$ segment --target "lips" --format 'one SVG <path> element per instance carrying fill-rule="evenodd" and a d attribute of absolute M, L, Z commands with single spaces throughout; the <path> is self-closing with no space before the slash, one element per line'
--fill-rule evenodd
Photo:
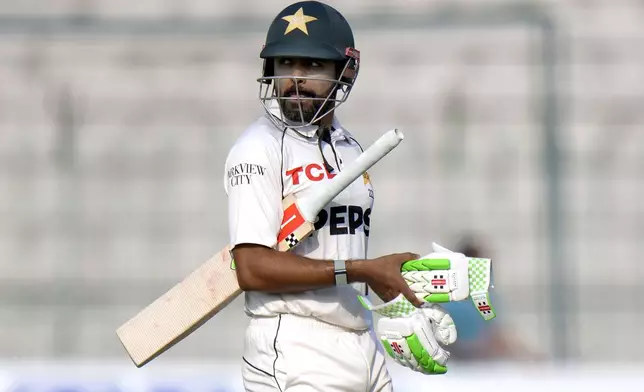
<path fill-rule="evenodd" d="M 294 92 L 290 93 L 288 93 L 284 96 L 287 98 L 293 98 L 297 99 L 302 98 L 315 98 L 315 96 L 316 95 L 305 92 L 300 92 L 300 94 L 298 94 Z"/>

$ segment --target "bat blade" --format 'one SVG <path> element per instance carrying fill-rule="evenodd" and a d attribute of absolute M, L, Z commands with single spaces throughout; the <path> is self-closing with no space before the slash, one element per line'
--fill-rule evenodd
<path fill-rule="evenodd" d="M 134 364 L 138 367 L 143 366 L 166 351 L 192 333 L 237 297 L 241 292 L 237 280 L 236 274 L 232 267 L 232 259 L 227 246 L 163 295 L 150 304 L 134 317 L 118 328 L 117 335 Z"/>
<path fill-rule="evenodd" d="M 142 367 L 184 339 L 206 322 L 241 294 L 229 246 L 227 246 L 179 283 L 117 329 L 117 335 L 136 367 Z M 338 194 L 397 146 L 403 139 L 402 133 L 394 129 L 381 137 L 352 163 L 330 180 L 318 186 L 310 197 L 298 200 L 291 194 L 283 200 L 284 217 L 277 241 L 277 249 L 282 252 L 293 249 L 315 230 L 313 222 L 320 210 L 335 198 Z"/>
<path fill-rule="evenodd" d="M 135 366 L 141 367 L 154 359 L 191 334 L 225 307 L 242 293 L 238 283 L 229 245 L 227 246 L 209 260 L 119 328 L 116 333 Z M 303 218 L 296 203 L 296 198 L 291 195 L 283 200 L 284 217 L 278 241 L 278 251 L 288 251 L 294 248 L 310 234 L 314 231 L 314 225 Z"/>

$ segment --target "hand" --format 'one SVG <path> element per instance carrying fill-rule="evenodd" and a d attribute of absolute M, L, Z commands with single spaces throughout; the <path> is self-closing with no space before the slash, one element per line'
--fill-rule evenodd
<path fill-rule="evenodd" d="M 413 253 L 396 253 L 365 261 L 360 270 L 362 281 L 368 284 L 381 300 L 388 302 L 392 300 L 401 294 L 416 307 L 421 307 L 425 302 L 417 297 L 403 278 L 401 274 L 401 270 L 402 264 L 408 261 L 418 259 L 420 255 Z"/>
<path fill-rule="evenodd" d="M 416 296 L 429 303 L 439 303 L 466 300 L 469 296 L 475 305 L 477 310 L 485 320 L 495 319 L 495 311 L 490 302 L 489 289 L 491 285 L 491 259 L 479 258 L 472 258 L 460 253 L 453 252 L 434 243 L 433 248 L 434 252 L 426 256 L 403 263 L 401 275 Z"/>
<path fill-rule="evenodd" d="M 378 320 L 377 333 L 386 351 L 398 364 L 424 374 L 447 374 L 447 363 L 451 354 L 440 346 L 454 343 L 457 338 L 457 332 L 452 318 L 437 304 L 428 304 L 425 308 L 413 310 L 411 314 L 401 317 L 392 318 L 384 316 Z"/>

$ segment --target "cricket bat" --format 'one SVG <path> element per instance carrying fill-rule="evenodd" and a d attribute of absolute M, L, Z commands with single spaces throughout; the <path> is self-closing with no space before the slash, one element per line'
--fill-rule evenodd
<path fill-rule="evenodd" d="M 154 359 L 188 336 L 211 318 L 241 294 L 233 264 L 230 245 L 228 245 L 175 286 L 117 329 L 117 335 L 134 364 L 140 368 Z M 386 133 L 382 136 L 353 162 L 328 181 L 316 184 L 316 188 L 308 197 L 296 198 L 291 194 L 283 200 L 284 215 L 277 241 L 277 250 L 288 251 L 293 248 L 314 231 L 314 222 L 319 212 L 348 186 L 398 145 L 404 138 L 403 133 L 395 129 Z"/>

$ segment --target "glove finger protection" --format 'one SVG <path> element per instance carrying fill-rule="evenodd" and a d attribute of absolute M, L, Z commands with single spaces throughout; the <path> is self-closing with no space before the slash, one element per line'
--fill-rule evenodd
<path fill-rule="evenodd" d="M 447 370 L 447 364 L 450 354 L 440 344 L 447 345 L 455 342 L 457 337 L 456 328 L 452 319 L 438 304 L 428 304 L 422 308 L 416 308 L 401 294 L 392 301 L 378 306 L 373 306 L 366 297 L 359 297 L 364 306 L 382 316 L 377 323 L 376 332 L 387 353 L 397 363 L 412 370 L 425 374 L 445 374 Z"/>
<path fill-rule="evenodd" d="M 485 258 L 470 258 L 461 253 L 453 252 L 433 242 L 433 252 L 417 260 L 408 261 L 403 264 L 401 274 L 407 283 L 417 296 L 430 303 L 441 303 L 465 300 L 470 297 L 478 311 L 485 320 L 490 320 L 496 317 L 494 309 L 490 304 L 489 289 L 492 285 L 492 268 L 491 259 Z"/>

